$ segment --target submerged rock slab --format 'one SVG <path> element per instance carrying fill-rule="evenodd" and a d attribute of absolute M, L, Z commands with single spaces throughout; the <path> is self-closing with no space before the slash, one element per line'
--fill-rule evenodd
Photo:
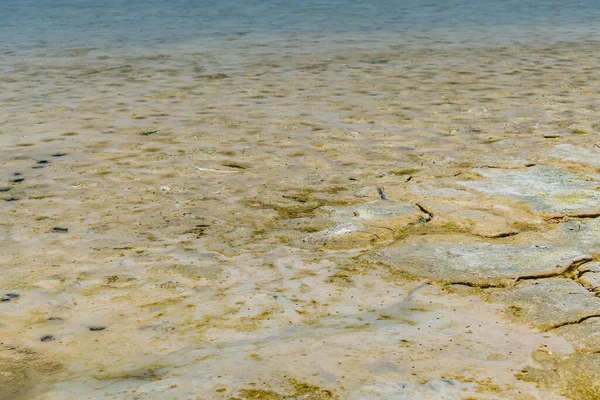
<path fill-rule="evenodd" d="M 505 197 L 526 202 L 535 211 L 544 213 L 574 216 L 583 216 L 600 215 L 600 192 L 594 189 L 599 186 L 600 182 L 590 178 L 574 174 L 560 169 L 549 167 L 532 167 L 525 170 L 476 168 L 472 171 L 486 179 L 479 181 L 465 181 L 459 182 L 462 186 L 482 192 Z"/>
<path fill-rule="evenodd" d="M 582 323 L 565 325 L 554 330 L 555 333 L 569 341 L 578 350 L 587 352 L 600 353 L 600 317 L 593 317 L 581 322 Z"/>
<path fill-rule="evenodd" d="M 518 233 L 518 230 L 512 228 L 508 220 L 504 218 L 485 211 L 467 208 L 453 204 L 446 204 L 424 201 L 419 203 L 435 216 L 434 225 L 440 226 L 451 231 L 462 232 L 467 232 L 473 235 L 490 238 L 510 236 Z"/>
<path fill-rule="evenodd" d="M 600 292 L 600 262 L 590 262 L 592 263 L 587 263 L 581 266 L 578 270 L 580 274 L 579 278 L 579 282 L 585 286 L 589 290 L 595 292 Z"/>
<path fill-rule="evenodd" d="M 561 274 L 575 263 L 590 259 L 590 256 L 576 249 L 564 248 L 507 245 L 484 243 L 472 243 L 468 244 L 440 242 L 434 240 L 420 241 L 414 240 L 410 242 L 392 246 L 382 250 L 369 258 L 383 263 L 403 272 L 414 276 L 449 283 L 461 283 L 482 287 L 507 285 L 519 278 L 536 277 L 546 277 Z"/>
<path fill-rule="evenodd" d="M 520 283 L 512 289 L 501 292 L 494 293 L 490 296 L 491 300 L 506 304 L 511 315 L 522 322 L 528 323 L 543 330 L 547 330 L 569 324 L 577 323 L 594 316 L 600 316 L 600 299 L 572 280 L 565 278 L 557 278 L 553 279 L 546 279 L 525 281 Z"/>
<path fill-rule="evenodd" d="M 455 222 L 458 226 L 466 229 L 474 235 L 491 238 L 510 236 L 518 233 L 518 230 L 512 228 L 506 220 L 493 214 L 477 210 L 467 210 L 458 210 L 447 215 L 445 217 Z"/>
<path fill-rule="evenodd" d="M 600 166 L 600 152 L 588 150 L 587 148 L 570 144 L 561 144 L 552 148 L 547 155 L 551 158 L 559 159 L 562 161 L 567 161 L 574 162 L 596 166 Z"/>
<path fill-rule="evenodd" d="M 539 351 L 532 354 L 535 361 L 542 368 L 530 367 L 524 368 L 516 375 L 520 380 L 539 383 L 556 390 L 569 399 L 584 400 L 596 400 L 600 398 L 600 354 L 596 353 L 582 353 L 576 352 L 566 356 Z"/>
<path fill-rule="evenodd" d="M 302 238 L 302 247 L 318 247 L 330 249 L 345 249 L 364 248 L 375 244 L 379 244 L 396 239 L 400 232 L 411 225 L 426 220 L 427 216 L 416 207 L 407 203 L 387 201 L 383 200 L 367 204 L 344 207 L 323 207 L 319 212 L 327 214 L 328 218 L 336 223 L 335 225 Z"/>
<path fill-rule="evenodd" d="M 570 220 L 560 224 L 560 231 L 564 238 L 565 242 L 589 252 L 596 253 L 600 248 L 600 221 L 599 217 L 594 219 L 578 220 Z"/>

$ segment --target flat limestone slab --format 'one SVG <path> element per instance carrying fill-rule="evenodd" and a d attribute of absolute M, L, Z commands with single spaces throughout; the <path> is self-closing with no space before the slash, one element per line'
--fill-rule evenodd
<path fill-rule="evenodd" d="M 513 288 L 505 291 L 494 293 L 490 296 L 491 300 L 506 304 L 511 315 L 520 321 L 530 324 L 543 330 L 547 330 L 569 324 L 573 324 L 594 316 L 600 316 L 600 299 L 572 280 L 565 278 L 556 278 L 525 281 L 520 283 Z"/>
<path fill-rule="evenodd" d="M 564 338 L 574 345 L 578 350 L 587 352 L 600 353 L 600 317 L 594 317 L 577 324 L 565 325 L 554 330 L 555 333 Z"/>
<path fill-rule="evenodd" d="M 431 239 L 422 241 L 415 240 L 386 248 L 372 256 L 366 256 L 414 276 L 450 283 L 462 283 L 477 286 L 502 286 L 513 282 L 519 278 L 552 276 L 562 273 L 574 263 L 590 260 L 590 256 L 578 250 L 570 248 L 557 248 L 546 246 L 518 246 L 484 243 L 472 243 L 468 244 L 441 242 Z"/>
<path fill-rule="evenodd" d="M 579 281 L 582 284 L 590 291 L 596 292 L 600 291 L 600 262 L 592 262 L 584 264 L 577 270 L 580 272 Z"/>
<path fill-rule="evenodd" d="M 510 236 L 519 233 L 516 229 L 512 228 L 506 219 L 484 211 L 471 209 L 462 208 L 454 206 L 437 204 L 429 202 L 421 202 L 427 209 L 435 215 L 435 223 L 448 228 L 452 230 L 453 228 L 466 231 L 473 235 L 490 238 Z"/>
<path fill-rule="evenodd" d="M 568 220 L 559 224 L 559 230 L 557 230 L 558 238 L 565 246 L 571 247 L 576 247 L 592 254 L 596 254 L 600 249 L 600 218 L 595 218 L 591 219 L 576 219 Z M 590 265 L 591 263 L 585 265 Z"/>
<path fill-rule="evenodd" d="M 479 181 L 465 181 L 459 182 L 462 186 L 482 192 L 505 197 L 526 202 L 534 211 L 543 213 L 573 216 L 585 216 L 600 215 L 600 192 L 594 189 L 599 186 L 600 182 L 587 177 L 581 176 L 557 168 L 541 167 L 530 167 L 525 170 L 476 168 L 471 170 L 486 179 Z"/>
<path fill-rule="evenodd" d="M 491 238 L 498 237 L 510 236 L 518 233 L 518 231 L 510 227 L 510 226 L 506 220 L 495 215 L 485 212 L 477 210 L 459 210 L 449 214 L 445 217 L 455 221 L 458 225 L 467 229 L 473 234 L 479 236 Z"/>
<path fill-rule="evenodd" d="M 323 207 L 319 213 L 326 214 L 327 218 L 335 222 L 336 224 L 324 230 L 308 235 L 302 239 L 301 247 L 310 247 L 332 249 L 347 249 L 364 248 L 396 239 L 398 234 L 404 229 L 427 218 L 416 206 L 406 203 L 387 201 L 382 200 L 366 204 L 346 207 Z"/>
<path fill-rule="evenodd" d="M 567 161 L 574 162 L 596 166 L 600 166 L 600 152 L 588 150 L 587 148 L 570 144 L 559 144 L 551 149 L 547 155 L 551 158 L 559 159 L 562 161 Z"/>

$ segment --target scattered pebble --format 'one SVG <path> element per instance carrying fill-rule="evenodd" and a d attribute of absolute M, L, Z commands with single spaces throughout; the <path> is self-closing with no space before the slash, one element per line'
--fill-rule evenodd
<path fill-rule="evenodd" d="M 19 183 L 24 181 L 26 179 L 24 178 L 17 178 L 10 181 L 13 183 Z"/>
<path fill-rule="evenodd" d="M 16 299 L 20 297 L 21 296 L 17 293 L 6 293 L 1 299 L 2 302 L 8 302 L 14 299 Z"/>
<path fill-rule="evenodd" d="M 35 163 L 39 164 L 47 164 L 50 162 L 47 160 L 40 160 Z"/>
<path fill-rule="evenodd" d="M 14 197 L 11 197 L 3 199 L 8 202 L 16 201 L 20 199 Z"/>
<path fill-rule="evenodd" d="M 52 230 L 54 232 L 64 233 L 68 232 L 68 228 L 57 227 L 53 227 Z"/>
<path fill-rule="evenodd" d="M 40 338 L 41 343 L 42 342 L 47 342 L 55 340 L 54 336 L 52 335 L 45 335 Z"/>
<path fill-rule="evenodd" d="M 389 199 L 385 193 L 384 192 L 382 188 L 377 188 L 378 193 L 382 201 L 383 200 L 389 200 Z"/>
<path fill-rule="evenodd" d="M 62 157 L 66 155 L 66 153 L 56 153 L 51 155 L 53 156 L 51 157 Z"/>
<path fill-rule="evenodd" d="M 87 328 L 91 331 L 102 331 L 106 329 L 108 327 L 102 326 L 90 326 Z"/>
<path fill-rule="evenodd" d="M 0 188 L 0 193 L 2 192 L 6 192 L 10 190 L 10 188 L 8 187 L 4 187 Z"/>

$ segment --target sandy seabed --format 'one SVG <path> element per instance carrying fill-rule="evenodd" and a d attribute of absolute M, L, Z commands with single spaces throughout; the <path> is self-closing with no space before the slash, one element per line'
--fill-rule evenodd
<path fill-rule="evenodd" d="M 600 244 L 596 190 L 600 185 L 599 43 L 534 44 L 509 47 L 324 46 L 320 49 L 262 44 L 248 47 L 233 41 L 227 50 L 189 46 L 114 54 L 91 49 L 0 59 L 0 262 L 0 399 L 596 399 L 600 398 L 600 270 L 593 261 Z"/>

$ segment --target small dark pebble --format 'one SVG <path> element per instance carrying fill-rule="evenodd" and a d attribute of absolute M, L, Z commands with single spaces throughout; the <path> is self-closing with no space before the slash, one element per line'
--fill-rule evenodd
<path fill-rule="evenodd" d="M 33 166 L 32 169 L 40 169 L 45 167 L 42 165 L 36 165 L 38 166 Z"/>
<path fill-rule="evenodd" d="M 0 192 L 6 192 L 10 190 L 10 188 L 8 187 L 2 187 L 1 189 L 0 187 Z"/>
<path fill-rule="evenodd" d="M 64 233 L 68 232 L 68 228 L 57 227 L 53 227 L 52 230 L 53 232 L 57 232 Z"/>
<path fill-rule="evenodd" d="M 389 200 L 389 199 L 385 193 L 384 192 L 382 188 L 377 188 L 378 193 L 380 196 L 381 200 Z"/>
<path fill-rule="evenodd" d="M 8 293 L 6 294 L 0 298 L 0 301 L 3 302 L 8 302 L 14 299 L 16 299 L 20 297 L 20 295 L 16 293 Z"/>
<path fill-rule="evenodd" d="M 66 153 L 56 153 L 51 155 L 53 156 L 51 157 L 61 157 L 66 155 Z"/>
<path fill-rule="evenodd" d="M 91 331 L 102 331 L 106 329 L 106 327 L 104 326 L 90 326 L 87 328 Z"/>
<path fill-rule="evenodd" d="M 12 183 L 19 183 L 24 181 L 26 179 L 24 178 L 19 178 L 11 180 Z"/>
<path fill-rule="evenodd" d="M 19 176 L 23 174 L 16 172 L 12 174 L 15 176 Z"/>
<path fill-rule="evenodd" d="M 11 197 L 3 199 L 8 202 L 16 201 L 20 199 L 14 197 Z"/>
<path fill-rule="evenodd" d="M 50 162 L 47 160 L 40 160 L 35 163 L 39 164 L 47 164 Z"/>
<path fill-rule="evenodd" d="M 50 317 L 46 319 L 49 321 L 59 321 L 63 320 L 63 318 L 57 317 Z"/>
<path fill-rule="evenodd" d="M 54 336 L 52 335 L 45 335 L 40 338 L 40 340 L 43 342 L 47 342 L 55 340 Z"/>

